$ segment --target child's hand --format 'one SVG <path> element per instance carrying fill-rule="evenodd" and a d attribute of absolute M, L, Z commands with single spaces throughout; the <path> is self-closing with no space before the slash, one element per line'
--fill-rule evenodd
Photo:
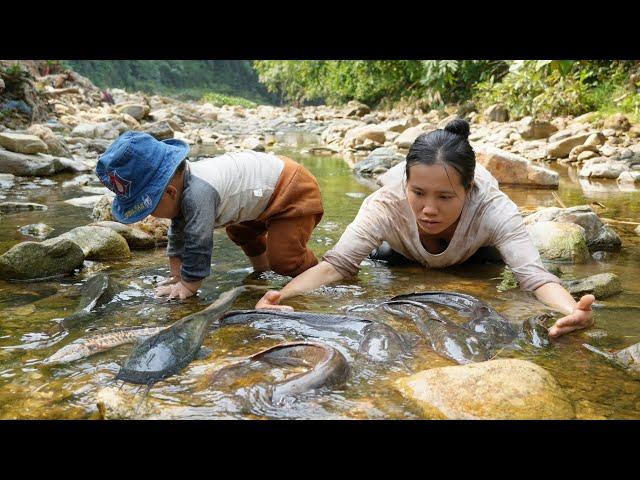
<path fill-rule="evenodd" d="M 156 297 L 162 297 L 167 296 L 169 301 L 176 298 L 183 300 L 192 296 L 196 294 L 200 282 L 190 283 L 187 286 L 186 282 L 181 281 L 173 284 L 160 287 L 156 290 Z"/>
<path fill-rule="evenodd" d="M 255 307 L 257 309 L 274 309 L 286 311 L 294 311 L 293 307 L 285 305 L 278 305 L 282 294 L 278 291 L 270 290 L 259 300 Z"/>

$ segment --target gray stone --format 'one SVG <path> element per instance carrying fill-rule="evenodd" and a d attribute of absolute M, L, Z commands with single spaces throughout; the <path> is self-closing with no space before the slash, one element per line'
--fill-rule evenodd
<path fill-rule="evenodd" d="M 128 225 L 112 221 L 103 221 L 88 225 L 109 228 L 123 237 L 131 249 L 150 249 L 154 248 L 158 245 L 167 244 L 166 231 L 164 238 L 157 239 L 152 235 L 144 231 L 136 224 Z"/>
<path fill-rule="evenodd" d="M 7 132 L 2 132 L 0 135 L 0 146 L 1 146 L 10 151 L 18 153 L 29 154 L 43 153 L 47 151 L 48 147 L 38 136 Z"/>
<path fill-rule="evenodd" d="M 71 273 L 82 266 L 84 259 L 84 255 L 81 248 L 75 243 L 67 239 L 57 237 L 41 242 L 23 242 L 13 247 L 0 257 L 0 278 L 7 280 L 31 280 L 48 278 L 54 276 Z"/>
<path fill-rule="evenodd" d="M 530 161 L 513 153 L 502 150 L 489 145 L 476 145 L 474 148 L 476 155 L 476 161 L 483 166 L 497 179 L 500 184 L 512 184 L 538 186 L 549 188 L 557 188 L 559 184 L 559 175 L 552 170 L 534 164 Z"/>
<path fill-rule="evenodd" d="M 557 131 L 557 127 L 549 122 L 540 120 L 534 120 L 531 116 L 521 119 L 519 126 L 519 133 L 522 138 L 526 140 L 531 140 L 547 138 Z"/>
<path fill-rule="evenodd" d="M 505 122 L 509 120 L 509 114 L 508 110 L 504 106 L 500 104 L 489 106 L 483 113 L 485 120 L 489 122 L 493 121 L 498 122 Z"/>
<path fill-rule="evenodd" d="M 419 136 L 426 132 L 426 131 L 424 126 L 416 126 L 405 129 L 394 141 L 394 144 L 401 148 L 410 148 L 411 146 Z"/>
<path fill-rule="evenodd" d="M 354 172 L 359 175 L 366 176 L 372 175 L 377 168 L 382 167 L 386 170 L 405 160 L 405 156 L 398 153 L 395 149 L 388 147 L 382 147 L 374 150 L 364 159 L 354 165 Z"/>
<path fill-rule="evenodd" d="M 65 200 L 64 204 L 65 203 L 75 206 L 85 208 L 94 208 L 97 203 L 101 200 L 104 194 L 99 195 L 94 195 L 81 197 Z"/>
<path fill-rule="evenodd" d="M 612 273 L 603 273 L 594 275 L 579 280 L 565 281 L 562 283 L 568 291 L 577 298 L 587 294 L 593 294 L 599 300 L 618 294 L 622 291 L 619 277 Z"/>
<path fill-rule="evenodd" d="M 35 203 L 23 202 L 2 202 L 0 205 L 0 212 L 7 213 L 11 213 L 29 211 L 45 211 L 49 208 L 45 205 Z"/>
<path fill-rule="evenodd" d="M 617 179 L 620 175 L 622 173 L 629 170 L 627 163 L 609 159 L 603 162 L 600 158 L 602 157 L 598 157 L 585 161 L 585 162 L 579 173 L 579 177 L 590 178 L 600 178 Z"/>
<path fill-rule="evenodd" d="M 38 136 L 47 146 L 47 152 L 52 155 L 62 157 L 69 158 L 71 157 L 71 153 L 68 147 L 63 140 L 57 137 L 51 129 L 43 125 L 37 125 L 37 124 L 29 127 L 27 131 L 32 134 Z"/>
<path fill-rule="evenodd" d="M 174 138 L 174 130 L 168 121 L 160 121 L 146 126 L 143 131 L 151 135 L 158 140 L 162 140 Z"/>
<path fill-rule="evenodd" d="M 584 133 L 568 137 L 548 145 L 547 150 L 547 155 L 552 158 L 567 158 L 573 148 L 584 143 L 590 136 L 592 132 L 589 133 Z"/>
<path fill-rule="evenodd" d="M 66 233 L 59 236 L 58 238 L 65 238 L 74 242 L 79 245 L 83 252 L 85 257 L 90 260 L 116 260 L 130 257 L 130 249 L 125 239 L 120 235 L 111 229 L 97 226 L 85 226 L 75 228 Z"/>
<path fill-rule="evenodd" d="M 22 235 L 29 236 L 33 237 L 39 240 L 45 239 L 55 229 L 43 223 L 39 223 L 37 224 L 32 224 L 20 227 L 18 230 Z"/>
<path fill-rule="evenodd" d="M 150 109 L 147 105 L 143 104 L 127 103 L 128 104 L 117 105 L 116 110 L 120 113 L 129 115 L 135 119 L 135 120 L 140 121 L 150 113 Z"/>
<path fill-rule="evenodd" d="M 617 250 L 621 245 L 621 240 L 617 233 L 610 227 L 604 224 L 590 206 L 585 205 L 567 208 L 549 207 L 533 213 L 524 218 L 524 225 L 530 225 L 540 222 L 546 222 L 551 221 L 555 222 L 572 223 L 580 226 L 584 229 L 587 245 L 592 250 Z"/>
<path fill-rule="evenodd" d="M 70 159 L 43 154 L 27 155 L 0 149 L 0 173 L 7 173 L 24 176 L 44 176 L 66 171 L 87 171 L 92 170 L 92 167 L 83 162 Z"/>

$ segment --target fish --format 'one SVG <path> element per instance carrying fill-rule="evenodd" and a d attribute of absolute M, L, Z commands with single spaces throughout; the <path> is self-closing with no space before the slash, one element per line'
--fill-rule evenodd
<path fill-rule="evenodd" d="M 346 315 L 310 312 L 293 312 L 271 309 L 262 309 L 258 310 L 244 310 L 230 311 L 221 316 L 216 326 L 235 325 L 239 324 L 248 325 L 258 329 L 279 333 L 286 333 L 308 337 L 340 344 L 345 343 L 350 347 L 363 354 L 373 361 L 386 361 L 396 357 L 407 350 L 407 342 L 390 326 L 361 317 Z"/>
<path fill-rule="evenodd" d="M 146 327 L 144 328 L 137 328 L 121 329 L 93 335 L 79 339 L 63 347 L 42 362 L 47 365 L 68 363 L 91 356 L 98 353 L 103 352 L 124 344 L 133 343 L 156 334 L 168 327 Z"/>
<path fill-rule="evenodd" d="M 76 327 L 91 317 L 91 313 L 101 306 L 105 305 L 111 301 L 123 288 L 106 273 L 99 273 L 90 277 L 85 283 L 82 288 L 82 295 L 76 312 L 62 320 L 62 326 L 68 330 Z"/>
<path fill-rule="evenodd" d="M 123 364 L 116 376 L 116 380 L 137 384 L 151 386 L 161 380 L 176 374 L 194 360 L 198 355 L 209 325 L 213 321 L 244 291 L 256 288 L 246 285 L 223 292 L 216 301 L 203 310 L 180 319 L 176 323 L 136 345 Z"/>
<path fill-rule="evenodd" d="M 624 370 L 635 377 L 640 379 L 640 342 L 615 352 L 609 352 L 601 350 L 591 345 L 584 343 L 582 346 L 593 352 L 604 357 L 616 366 Z"/>
<path fill-rule="evenodd" d="M 301 341 L 303 342 L 285 342 L 263 350 L 235 364 L 225 367 L 212 375 L 210 380 L 212 384 L 221 383 L 232 384 L 236 377 L 243 376 L 252 363 L 260 362 L 273 367 L 311 367 L 308 371 L 303 372 L 276 383 L 268 390 L 271 395 L 271 402 L 277 405 L 282 405 L 285 400 L 324 387 L 339 387 L 344 385 L 348 377 L 350 369 L 346 359 L 337 349 L 322 343 Z"/>

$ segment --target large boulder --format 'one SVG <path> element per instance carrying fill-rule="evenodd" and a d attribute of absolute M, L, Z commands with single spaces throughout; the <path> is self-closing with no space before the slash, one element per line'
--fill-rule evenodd
<path fill-rule="evenodd" d="M 526 140 L 534 140 L 547 138 L 558 130 L 557 127 L 549 122 L 535 119 L 530 116 L 526 116 L 520 122 L 518 131 L 522 138 Z"/>
<path fill-rule="evenodd" d="M 549 188 L 557 188 L 559 184 L 559 176 L 556 172 L 534 164 L 528 160 L 515 154 L 487 145 L 478 145 L 474 147 L 476 154 L 476 161 L 483 166 L 497 179 L 500 184 L 512 184 L 538 186 Z"/>
<path fill-rule="evenodd" d="M 542 419 L 573 419 L 575 414 L 572 404 L 551 374 L 542 368 L 531 362 L 517 359 L 499 359 L 465 365 L 436 368 L 422 371 L 410 376 L 398 380 L 394 383 L 403 396 L 413 401 L 420 407 L 427 418 L 436 419 L 503 419 L 507 420 Z"/>
<path fill-rule="evenodd" d="M 622 289 L 619 277 L 615 274 L 611 273 L 603 273 L 590 276 L 582 279 L 565 281 L 563 283 L 566 289 L 573 295 L 578 298 L 587 294 L 593 294 L 599 300 L 621 293 Z"/>
<path fill-rule="evenodd" d="M 597 157 L 585 161 L 579 173 L 579 177 L 590 178 L 601 178 L 616 179 L 624 172 L 629 170 L 629 166 L 624 162 L 605 158 L 606 157 Z"/>
<path fill-rule="evenodd" d="M 79 245 L 83 252 L 85 257 L 90 260 L 112 260 L 130 257 L 131 253 L 126 240 L 112 229 L 98 226 L 85 226 L 75 228 L 66 233 L 59 236 L 58 238 L 65 238 L 74 242 Z"/>
<path fill-rule="evenodd" d="M 0 278 L 7 280 L 26 280 L 41 279 L 59 275 L 71 273 L 76 269 L 81 267 L 85 258 L 82 250 L 79 245 L 67 239 L 58 237 L 40 242 L 23 242 L 16 245 L 0 257 Z"/>
<path fill-rule="evenodd" d="M 394 148 L 383 147 L 374 150 L 364 159 L 354 165 L 354 172 L 359 175 L 366 176 L 370 176 L 374 173 L 379 173 L 387 170 L 397 164 L 405 160 L 405 156 L 397 152 Z"/>
<path fill-rule="evenodd" d="M 71 159 L 43 154 L 28 155 L 0 149 L 0 173 L 7 173 L 24 176 L 41 176 L 52 175 L 64 171 L 72 171 L 79 172 L 92 170 L 92 167 L 83 162 Z"/>
<path fill-rule="evenodd" d="M 589 132 L 570 136 L 549 144 L 547 147 L 547 156 L 553 158 L 564 158 L 568 157 L 572 149 L 576 146 L 584 144 L 586 140 L 590 137 L 593 132 Z"/>
<path fill-rule="evenodd" d="M 630 122 L 626 116 L 620 113 L 616 113 L 605 119 L 603 127 L 605 129 L 612 129 L 618 131 L 626 131 L 630 130 L 631 126 Z"/>
<path fill-rule="evenodd" d="M 27 154 L 34 154 L 47 152 L 48 148 L 46 143 L 41 140 L 38 136 L 32 135 L 9 132 L 0 132 L 0 145 L 6 149 L 13 152 Z"/>
<path fill-rule="evenodd" d="M 539 251 L 542 258 L 551 261 L 562 262 L 583 263 L 587 261 L 590 257 L 584 228 L 579 225 L 571 223 L 564 223 L 549 221 L 542 221 L 525 226 L 532 240 L 534 244 Z"/>
<path fill-rule="evenodd" d="M 624 171 L 619 175 L 617 179 L 617 183 L 621 185 L 635 185 L 640 184 L 640 171 Z"/>
<path fill-rule="evenodd" d="M 144 222 L 138 222 L 130 225 L 112 221 L 102 221 L 88 225 L 109 228 L 124 238 L 131 249 L 151 249 L 167 243 L 167 230 L 164 231 L 164 236 L 159 232 L 161 235 L 154 235 L 142 229 L 140 225 Z"/>
<path fill-rule="evenodd" d="M 524 220 L 524 225 L 529 225 L 544 221 L 564 222 L 573 223 L 581 226 L 585 232 L 588 247 L 592 250 L 615 250 L 621 246 L 621 240 L 618 234 L 610 227 L 604 224 L 590 206 L 586 205 L 581 205 L 568 208 L 549 207 L 542 209 L 527 216 Z"/>
<path fill-rule="evenodd" d="M 488 122 L 505 122 L 509 120 L 509 113 L 505 106 L 500 104 L 496 104 L 489 107 L 483 112 L 484 119 Z"/>
<path fill-rule="evenodd" d="M 394 143 L 396 145 L 400 148 L 410 148 L 418 137 L 427 131 L 425 127 L 421 125 L 408 128 L 402 132 L 399 136 L 395 138 Z"/>
<path fill-rule="evenodd" d="M 38 136 L 47 146 L 47 152 L 52 155 L 67 158 L 71 157 L 71 153 L 64 141 L 57 137 L 51 129 L 43 125 L 36 124 L 29 127 L 27 131 L 33 135 Z"/>
<path fill-rule="evenodd" d="M 78 125 L 72 130 L 71 135 L 72 137 L 95 138 L 112 140 L 118 138 L 120 134 L 128 130 L 130 128 L 124 123 L 113 119 L 112 121 L 104 123 L 82 123 Z"/>
<path fill-rule="evenodd" d="M 120 113 L 129 115 L 135 119 L 136 121 L 140 121 L 150 113 L 150 108 L 146 104 L 126 103 L 128 104 L 117 105 L 116 110 Z"/>
<path fill-rule="evenodd" d="M 144 132 L 149 134 L 158 140 L 164 140 L 174 138 L 174 130 L 168 121 L 159 121 L 146 126 L 143 131 Z"/>
<path fill-rule="evenodd" d="M 343 147 L 351 148 L 363 144 L 366 140 L 370 140 L 375 143 L 384 144 L 386 139 L 384 130 L 377 125 L 364 125 L 350 130 L 346 133 L 343 142 Z"/>

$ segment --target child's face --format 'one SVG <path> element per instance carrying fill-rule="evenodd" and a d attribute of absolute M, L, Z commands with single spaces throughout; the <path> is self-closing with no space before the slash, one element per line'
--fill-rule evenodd
<path fill-rule="evenodd" d="M 155 210 L 150 215 L 157 218 L 165 218 L 172 219 L 179 215 L 180 211 L 180 193 L 174 185 L 169 184 L 164 193 L 161 200 Z"/>

